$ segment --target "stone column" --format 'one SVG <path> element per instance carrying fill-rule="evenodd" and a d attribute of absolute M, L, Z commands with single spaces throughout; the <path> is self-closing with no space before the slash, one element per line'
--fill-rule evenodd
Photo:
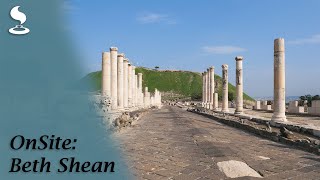
<path fill-rule="evenodd" d="M 137 107 L 140 107 L 142 103 L 140 101 L 141 97 L 138 87 L 138 75 L 135 75 L 135 102 Z"/>
<path fill-rule="evenodd" d="M 214 99 L 213 106 L 213 110 L 217 110 L 218 106 L 218 93 L 214 93 Z"/>
<path fill-rule="evenodd" d="M 127 58 L 125 58 L 123 62 L 123 82 L 124 80 L 123 87 L 123 104 L 124 108 L 128 108 L 128 99 L 129 91 L 128 86 L 129 88 L 128 83 L 129 83 L 128 80 L 128 66 L 129 62 Z"/>
<path fill-rule="evenodd" d="M 242 66 L 243 58 L 244 57 L 238 56 L 235 58 L 236 62 L 236 105 L 235 114 L 242 114 L 243 112 L 243 70 Z"/>
<path fill-rule="evenodd" d="M 207 97 L 206 108 L 210 109 L 209 108 L 210 102 L 210 73 L 208 68 L 207 71 L 206 75 L 207 77 L 206 76 L 207 82 L 207 91 L 206 95 Z"/>
<path fill-rule="evenodd" d="M 261 108 L 261 102 L 260 101 L 256 101 L 255 108 L 256 110 L 260 110 Z"/>
<path fill-rule="evenodd" d="M 136 76 L 135 71 L 136 67 L 134 66 L 132 66 L 132 105 L 133 107 L 137 107 L 136 96 L 136 85 L 137 87 L 136 82 Z"/>
<path fill-rule="evenodd" d="M 274 121 L 287 121 L 285 113 L 286 109 L 285 100 L 285 49 L 284 40 L 283 38 L 279 38 L 274 40 L 274 110 L 273 115 L 271 120 Z"/>
<path fill-rule="evenodd" d="M 102 75 L 101 90 L 101 94 L 102 96 L 106 96 L 111 97 L 111 67 L 110 52 L 103 52 L 102 55 Z"/>
<path fill-rule="evenodd" d="M 137 88 L 138 86 L 138 91 L 139 101 L 138 99 L 139 103 L 139 106 L 144 106 L 144 97 L 145 96 L 141 95 L 142 91 L 142 82 L 143 84 L 142 79 L 143 74 L 142 73 L 138 73 L 138 81 Z"/>
<path fill-rule="evenodd" d="M 154 96 L 151 95 L 150 98 L 150 106 L 154 106 Z"/>
<path fill-rule="evenodd" d="M 124 106 L 123 105 L 123 96 L 124 92 L 123 85 L 124 84 L 123 81 L 123 66 L 124 54 L 120 53 L 122 54 L 118 54 L 118 82 L 117 80 L 118 88 L 118 94 L 117 92 L 118 100 L 118 109 L 122 110 Z"/>
<path fill-rule="evenodd" d="M 214 79 L 214 68 L 213 66 L 209 68 L 209 73 L 210 79 L 209 77 L 210 81 L 210 85 L 209 89 L 210 87 L 209 93 L 210 91 L 210 101 L 209 99 L 210 105 L 210 109 L 214 109 L 214 87 L 215 89 L 214 85 L 215 86 L 214 82 L 215 84 Z"/>
<path fill-rule="evenodd" d="M 133 80 L 132 73 L 132 66 L 129 62 L 128 67 L 128 105 L 129 107 L 133 107 L 132 95 L 133 89 L 133 85 L 132 78 Z"/>
<path fill-rule="evenodd" d="M 153 101 L 153 105 L 155 105 L 156 107 L 157 103 L 157 89 L 155 87 L 154 95 L 153 96 L 154 100 Z"/>
<path fill-rule="evenodd" d="M 202 105 L 204 108 L 205 100 L 205 74 L 203 71 L 202 76 Z"/>
<path fill-rule="evenodd" d="M 143 107 L 147 108 L 149 105 L 150 98 L 148 90 L 148 87 L 145 87 L 144 92 L 144 106 Z"/>
<path fill-rule="evenodd" d="M 205 96 L 204 94 L 205 98 L 203 99 L 205 99 L 204 104 L 205 109 L 207 107 L 208 95 L 207 97 L 208 87 L 208 79 L 207 72 L 204 72 L 205 80 Z"/>
<path fill-rule="evenodd" d="M 222 67 L 222 87 L 223 85 L 222 94 L 222 107 L 221 111 L 224 112 L 229 112 L 228 103 L 228 66 L 227 64 L 223 64 Z"/>
<path fill-rule="evenodd" d="M 118 87 L 117 80 L 118 80 L 117 75 L 118 72 L 117 67 L 117 60 L 118 48 L 116 47 L 111 47 L 110 50 L 111 68 L 111 103 L 112 101 L 111 107 L 113 110 L 117 109 L 118 105 L 118 100 L 117 96 L 118 90 L 117 85 Z"/>

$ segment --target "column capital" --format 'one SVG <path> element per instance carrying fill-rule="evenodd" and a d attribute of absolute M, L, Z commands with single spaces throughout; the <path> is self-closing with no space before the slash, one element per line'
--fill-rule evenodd
<path fill-rule="evenodd" d="M 236 56 L 235 59 L 237 61 L 242 61 L 243 59 L 243 57 L 241 56 Z"/>
<path fill-rule="evenodd" d="M 225 71 L 226 70 L 228 69 L 228 65 L 227 64 L 223 64 L 222 67 Z"/>
<path fill-rule="evenodd" d="M 120 53 L 116 56 L 119 57 L 124 57 L 125 56 L 124 53 Z"/>
<path fill-rule="evenodd" d="M 129 63 L 129 62 L 127 58 L 124 58 L 124 63 Z"/>
<path fill-rule="evenodd" d="M 212 70 L 210 69 L 216 69 L 214 68 L 216 67 L 212 66 L 208 69 Z"/>
<path fill-rule="evenodd" d="M 110 47 L 110 51 L 118 51 L 118 48 L 116 47 Z"/>

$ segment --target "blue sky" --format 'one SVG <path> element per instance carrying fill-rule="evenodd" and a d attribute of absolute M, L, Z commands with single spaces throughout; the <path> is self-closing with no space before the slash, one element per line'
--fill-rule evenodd
<path fill-rule="evenodd" d="M 286 40 L 286 89 L 287 95 L 320 94 L 320 84 L 318 79 L 320 75 L 320 1 L 316 0 L 301 1 L 295 0 L 270 0 L 266 1 L 244 0 L 223 0 L 219 1 L 207 0 L 195 1 L 187 0 L 183 1 L 177 0 L 137 0 L 133 1 L 115 0 L 111 1 L 103 0 L 88 1 L 76 0 L 70 0 L 65 3 L 65 8 L 69 17 L 69 24 L 67 28 L 72 32 L 74 41 L 81 53 L 85 72 L 101 70 L 101 51 L 108 51 L 110 46 L 117 46 L 120 52 L 124 52 L 131 62 L 137 65 L 149 67 L 160 66 L 161 69 L 177 69 L 201 72 L 210 66 L 215 66 L 215 73 L 221 75 L 221 64 L 229 64 L 229 79 L 230 83 L 235 83 L 235 56 L 240 55 L 244 56 L 244 90 L 252 96 L 273 96 L 273 42 L 275 38 L 282 37 Z"/>

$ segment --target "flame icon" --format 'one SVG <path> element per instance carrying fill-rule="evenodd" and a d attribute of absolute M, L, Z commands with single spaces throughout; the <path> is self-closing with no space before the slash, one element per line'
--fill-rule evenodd
<path fill-rule="evenodd" d="M 15 6 L 10 12 L 11 17 L 16 20 L 20 21 L 20 23 L 21 25 L 25 23 L 26 19 L 26 15 L 23 13 L 19 11 L 20 6 Z"/>
<path fill-rule="evenodd" d="M 15 20 L 20 21 L 20 25 L 16 25 L 16 26 L 8 30 L 12 34 L 21 35 L 26 34 L 30 32 L 30 30 L 22 25 L 23 24 L 25 23 L 27 19 L 26 15 L 22 12 L 19 11 L 20 6 L 16 6 L 12 8 L 10 12 L 10 16 Z"/>

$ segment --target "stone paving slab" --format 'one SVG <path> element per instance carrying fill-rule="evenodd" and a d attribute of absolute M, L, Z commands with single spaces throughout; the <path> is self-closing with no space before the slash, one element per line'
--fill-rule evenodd
<path fill-rule="evenodd" d="M 125 156 L 128 160 L 128 164 L 137 179 L 228 179 L 226 175 L 220 171 L 217 165 L 218 162 L 233 160 L 243 162 L 260 174 L 264 179 L 287 179 L 291 178 L 302 179 L 320 179 L 320 157 L 316 155 L 295 149 L 292 149 L 288 146 L 257 137 L 237 129 L 232 128 L 205 117 L 193 113 L 187 112 L 179 108 L 175 107 L 164 106 L 161 110 L 153 111 L 141 119 L 136 126 L 127 129 L 115 135 L 119 142 Z M 237 179 L 257 179 L 253 177 L 242 177 Z M 260 156 L 266 157 L 271 159 L 261 159 Z"/>

